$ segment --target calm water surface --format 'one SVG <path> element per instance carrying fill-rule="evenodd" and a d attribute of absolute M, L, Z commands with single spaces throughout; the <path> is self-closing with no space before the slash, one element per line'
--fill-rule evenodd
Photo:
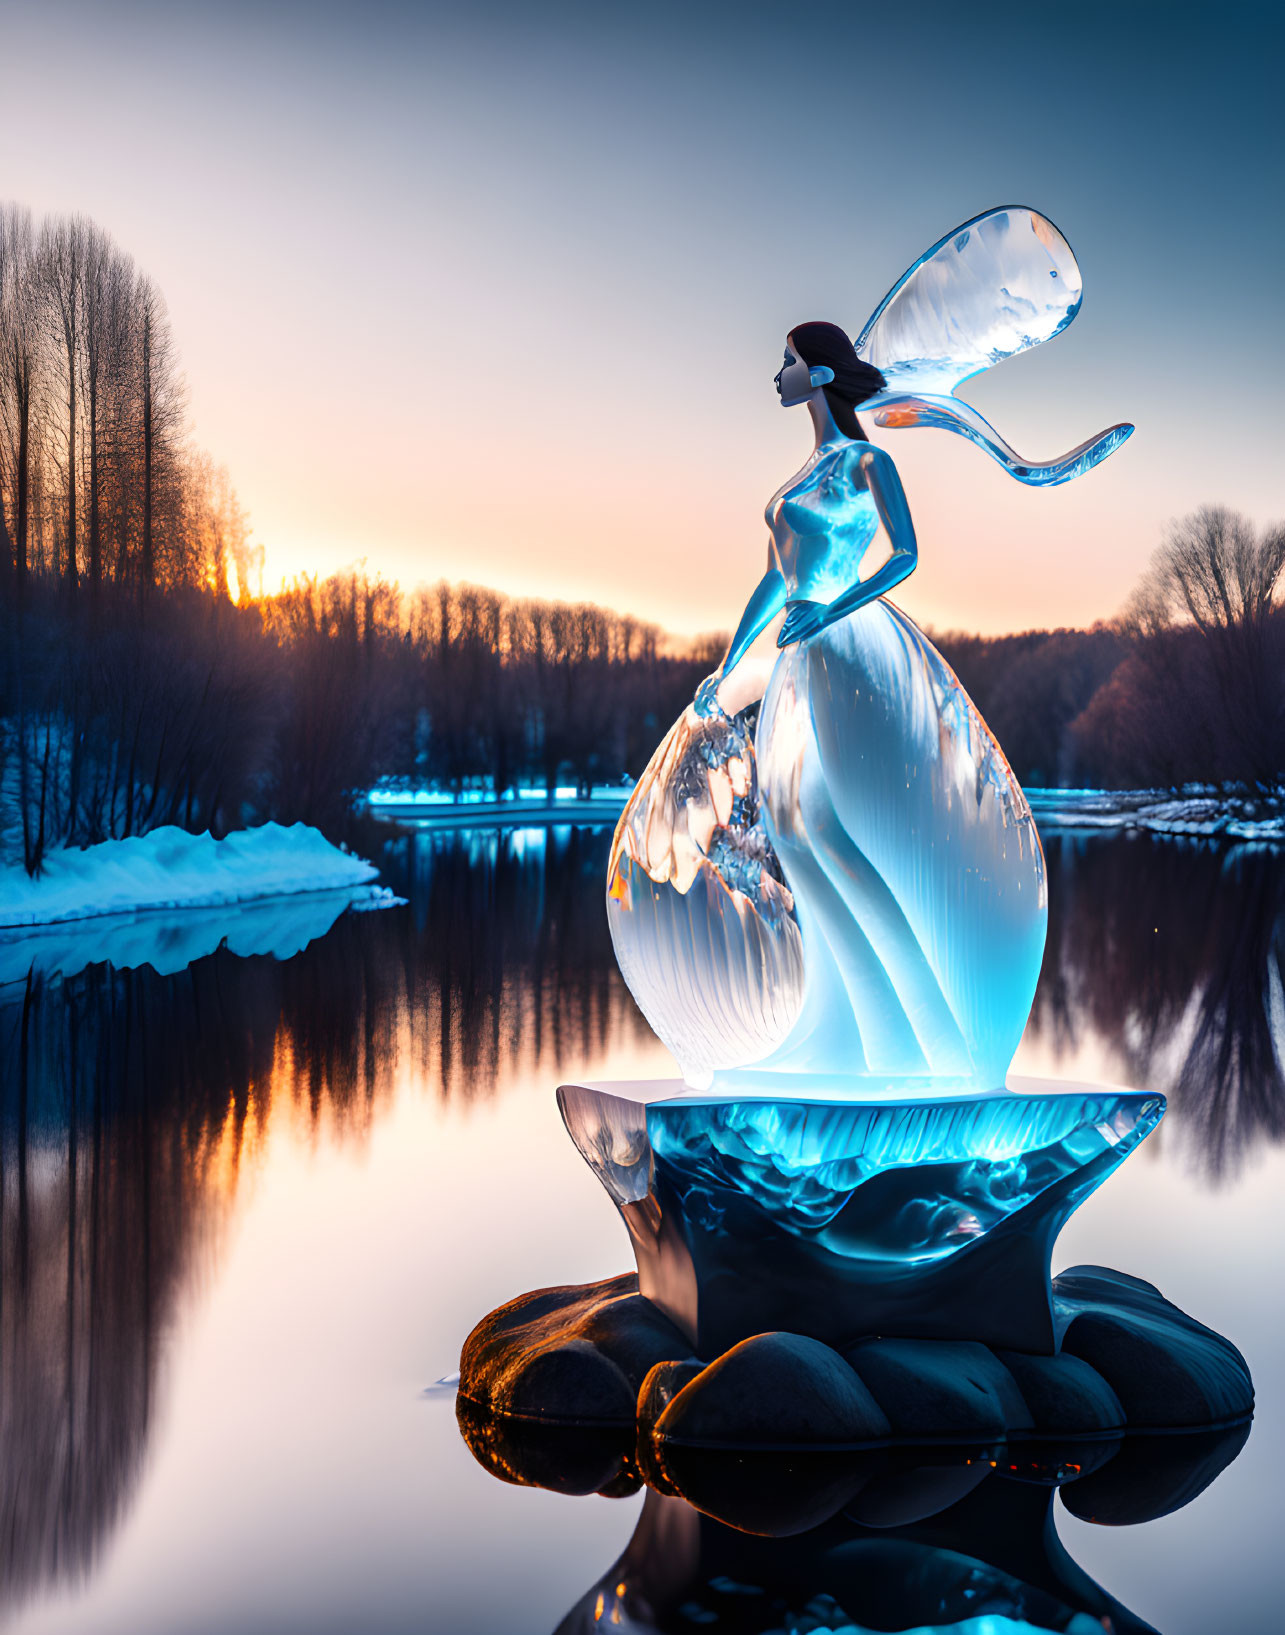
<path fill-rule="evenodd" d="M 425 1389 L 455 1368 L 462 1337 L 494 1305 L 531 1287 L 608 1276 L 633 1264 L 614 1210 L 563 1134 L 552 1097 L 560 1076 L 641 1077 L 673 1071 L 616 977 L 601 904 L 605 830 L 418 835 L 389 844 L 386 875 L 409 905 L 279 933 L 275 958 L 217 951 L 168 974 L 95 963 L 75 974 L 74 937 L 27 976 L 12 947 L 0 962 L 0 1216 L 0 1623 L 33 1632 L 552 1631 L 623 1550 L 640 1519 L 643 1496 L 573 1498 L 496 1481 L 468 1453 L 448 1393 Z M 1285 1442 L 1285 1084 L 1285 855 L 1131 838 L 1051 838 L 1051 932 L 1041 988 L 1016 1071 L 1160 1088 L 1172 1098 L 1166 1123 L 1071 1221 L 1054 1263 L 1101 1262 L 1138 1273 L 1242 1347 L 1254 1372 L 1260 1408 L 1244 1453 L 1192 1505 L 1143 1527 L 1093 1527 L 1058 1508 L 1058 1534 L 1074 1559 L 1120 1601 L 1167 1635 L 1285 1628 L 1285 1571 L 1276 1501 Z"/>

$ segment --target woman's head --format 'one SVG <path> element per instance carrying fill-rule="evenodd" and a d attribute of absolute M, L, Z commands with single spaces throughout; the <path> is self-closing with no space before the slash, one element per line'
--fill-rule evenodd
<path fill-rule="evenodd" d="M 864 433 L 854 411 L 857 405 L 885 389 L 887 380 L 879 370 L 859 358 L 847 334 L 834 324 L 817 320 L 796 326 L 788 335 L 785 364 L 775 380 L 784 405 L 789 406 L 804 401 L 813 389 L 822 387 L 838 428 L 846 436 L 863 441 Z"/>

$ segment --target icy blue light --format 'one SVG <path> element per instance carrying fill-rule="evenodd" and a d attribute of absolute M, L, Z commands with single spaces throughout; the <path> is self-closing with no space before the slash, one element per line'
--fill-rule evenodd
<path fill-rule="evenodd" d="M 560 1106 L 571 1137 L 616 1204 L 632 1237 L 642 1292 L 686 1330 L 702 1355 L 713 1355 L 750 1334 L 780 1327 L 843 1345 L 872 1332 L 969 1338 L 1031 1351 L 1053 1351 L 1058 1338 L 1048 1276 L 1052 1243 L 1065 1220 L 1158 1123 L 1165 1103 L 1159 1096 L 1102 1089 L 887 1101 L 881 1104 L 803 1098 L 669 1096 L 569 1084 L 559 1089 Z"/>

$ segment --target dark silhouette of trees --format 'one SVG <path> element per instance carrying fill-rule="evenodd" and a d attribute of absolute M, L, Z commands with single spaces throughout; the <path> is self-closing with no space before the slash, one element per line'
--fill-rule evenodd
<path fill-rule="evenodd" d="M 583 790 L 638 775 L 662 733 L 710 668 L 709 655 L 661 654 L 656 631 L 601 609 L 507 599 L 476 587 L 440 585 L 407 603 L 395 586 L 358 574 L 300 580 L 276 596 L 234 605 L 218 587 L 239 517 L 233 501 L 221 506 L 217 481 L 210 486 L 191 552 L 205 583 L 160 585 L 143 604 L 133 583 L 104 579 L 93 603 L 67 597 L 63 575 L 35 577 L 23 601 L 8 597 L 0 607 L 0 854 L 35 873 L 50 849 L 142 834 L 165 823 L 217 833 L 267 819 L 311 822 L 338 839 L 348 834 L 363 796 L 381 776 L 462 789 L 552 788 L 567 778 Z"/>
<path fill-rule="evenodd" d="M 353 575 L 322 582 L 308 578 L 262 603 L 259 610 L 273 681 L 270 693 L 277 710 L 271 750 L 263 771 L 269 814 L 288 821 L 304 820 L 337 832 L 351 812 L 352 801 L 387 764 L 389 742 L 396 731 L 404 685 L 397 593 L 393 587 Z"/>
<path fill-rule="evenodd" d="M 1114 1049 L 1122 1082 L 1149 1086 L 1171 1096 L 1182 1143 L 1192 1164 L 1213 1180 L 1232 1176 L 1257 1149 L 1285 1140 L 1285 1066 L 1278 1014 L 1285 970 L 1285 875 L 1277 856 L 1258 847 L 1224 848 L 1182 840 L 1116 835 L 1085 842 L 1081 836 L 1045 836 L 1049 875 L 1049 933 L 1029 1033 L 1060 1053 L 1095 1035 Z"/>
<path fill-rule="evenodd" d="M 458 791 L 481 782 L 499 795 L 519 784 L 550 790 L 569 779 L 581 792 L 639 774 L 664 731 L 717 660 L 706 645 L 671 654 L 661 653 L 659 630 L 601 608 L 528 599 L 512 603 L 491 590 L 441 584 L 415 594 L 402 644 L 407 662 L 403 729 L 389 770 Z"/>
<path fill-rule="evenodd" d="M 1255 799 L 1278 800 L 1285 781 L 1285 612 L 1279 595 L 1285 568 L 1285 526 L 1256 531 L 1245 518 L 1222 507 L 1205 507 L 1172 525 L 1120 620 L 1085 631 L 1061 630 L 992 638 L 950 634 L 937 640 L 1004 748 L 1021 781 L 1035 785 L 1178 788 L 1195 783 L 1240 790 Z"/>
<path fill-rule="evenodd" d="M 13 207 L 0 207 L 0 487 L 7 490 L 9 518 L 4 504 L 0 504 L 0 590 L 11 590 L 20 599 L 24 588 L 30 557 L 29 529 L 32 505 L 32 406 L 40 353 L 36 308 L 35 248 L 30 214 Z"/>
<path fill-rule="evenodd" d="M 1173 525 L 1133 597 L 1121 625 L 1128 642 L 1127 658 L 1074 726 L 1083 757 L 1103 782 L 1173 785 L 1194 781 L 1239 786 L 1268 794 L 1285 782 L 1285 614 L 1278 597 L 1285 560 L 1285 526 L 1256 532 L 1245 518 L 1222 507 L 1204 507 Z"/>
<path fill-rule="evenodd" d="M 189 442 L 176 349 L 160 291 L 100 227 L 80 216 L 50 218 L 36 227 L 23 209 L 0 207 L 0 859 L 38 870 L 49 849 L 141 834 L 164 823 L 218 832 L 268 818 L 310 821 L 338 833 L 351 821 L 355 801 L 383 774 L 460 789 L 484 783 L 501 795 L 520 781 L 551 786 L 568 777 L 582 789 L 638 771 L 705 669 L 681 655 L 661 655 L 659 631 L 598 608 L 509 599 L 480 587 L 439 585 L 406 600 L 396 588 L 361 573 L 301 580 L 274 597 L 252 597 L 261 557 L 226 471 Z"/>
<path fill-rule="evenodd" d="M 1084 770 L 1082 746 L 1073 733 L 1074 724 L 1115 671 L 1127 652 L 1127 641 L 1116 627 L 1100 624 L 1087 631 L 1063 629 L 989 638 L 951 633 L 935 639 L 1002 746 L 1021 782 L 1034 786 L 1066 786 L 1082 781 Z"/>
<path fill-rule="evenodd" d="M 86 264 L 91 254 L 89 225 L 82 217 L 52 219 L 42 227 L 35 260 L 37 298 L 47 327 L 53 373 L 65 415 L 48 417 L 48 435 L 59 440 L 63 457 L 65 509 L 62 517 L 66 580 L 70 593 L 77 587 L 77 504 L 80 476 L 77 464 L 77 435 L 80 419 L 78 389 L 84 365 L 83 355 Z"/>
<path fill-rule="evenodd" d="M 158 584 L 203 584 L 207 576 L 196 512 L 211 480 L 207 461 L 188 441 L 176 352 L 160 292 L 102 228 L 80 216 L 47 218 L 36 230 L 27 211 L 0 205 L 0 588 L 31 573 L 61 578 L 71 595 L 86 578 L 94 601 L 103 582 L 133 580 L 141 600 Z"/>

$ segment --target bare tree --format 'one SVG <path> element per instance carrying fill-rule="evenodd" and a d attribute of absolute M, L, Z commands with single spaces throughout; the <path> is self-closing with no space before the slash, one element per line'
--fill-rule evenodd
<path fill-rule="evenodd" d="M 30 544 L 33 385 L 38 353 L 38 332 L 33 297 L 34 240 L 30 213 L 14 205 L 0 207 L 0 517 L 4 511 L 4 495 L 7 491 L 10 523 L 4 530 L 9 536 L 18 597 L 22 596 L 29 566 Z"/>
<path fill-rule="evenodd" d="M 246 599 L 252 573 L 249 543 L 251 530 L 247 516 L 238 499 L 226 466 L 216 465 L 207 453 L 195 452 L 188 456 L 185 484 L 189 511 L 188 530 L 194 582 L 212 587 L 219 596 L 230 601 Z M 368 595 L 375 591 L 373 581 L 368 587 Z M 233 595 L 234 577 L 237 595 Z"/>
<path fill-rule="evenodd" d="M 65 572 L 68 589 L 76 588 L 78 571 L 78 441 L 87 277 L 94 228 L 84 217 L 51 218 L 42 227 L 38 248 L 39 283 L 49 337 L 53 348 L 65 413 L 62 441 L 65 457 Z"/>
<path fill-rule="evenodd" d="M 1265 528 L 1259 535 L 1245 516 L 1221 506 L 1205 506 L 1171 525 L 1166 540 L 1157 551 L 1140 593 L 1170 621 L 1185 614 L 1207 639 L 1220 640 L 1235 632 L 1261 632 L 1273 608 L 1285 560 L 1285 526 Z"/>
<path fill-rule="evenodd" d="M 1214 731 L 1221 744 L 1224 775 L 1263 786 L 1281 779 L 1285 754 L 1285 686 L 1280 668 L 1278 594 L 1285 565 L 1285 526 L 1275 525 L 1257 532 L 1245 516 L 1221 506 L 1205 506 L 1171 525 L 1131 603 L 1125 621 L 1172 692 L 1171 707 L 1181 709 L 1181 699 L 1203 680 L 1215 707 Z"/>
<path fill-rule="evenodd" d="M 177 498 L 172 491 L 176 475 L 177 441 L 182 425 L 183 403 L 175 349 L 164 302 L 158 287 L 144 274 L 137 281 L 135 297 L 139 338 L 142 467 L 141 471 L 142 515 L 140 562 L 140 602 L 160 583 L 162 561 L 157 526 L 162 505 Z M 184 580 L 184 542 L 171 535 L 167 577 L 172 581 Z M 178 506 L 171 506 L 170 521 L 175 521 Z"/>
<path fill-rule="evenodd" d="M 88 441 L 89 559 L 88 565 L 92 600 L 96 608 L 103 576 L 102 517 L 104 446 L 103 426 L 108 374 L 123 364 L 119 347 L 122 299 L 131 270 L 105 232 L 90 222 L 85 235 L 83 339 Z"/>

